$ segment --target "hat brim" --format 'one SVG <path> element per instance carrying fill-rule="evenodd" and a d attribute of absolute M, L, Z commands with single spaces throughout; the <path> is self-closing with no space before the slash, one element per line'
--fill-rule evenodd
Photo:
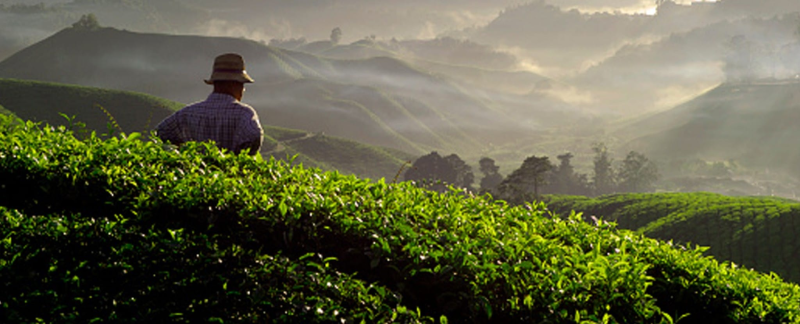
<path fill-rule="evenodd" d="M 255 81 L 245 72 L 238 73 L 220 72 L 214 72 L 210 78 L 204 81 L 205 83 L 210 85 L 217 81 L 234 81 L 244 83 L 252 83 Z"/>

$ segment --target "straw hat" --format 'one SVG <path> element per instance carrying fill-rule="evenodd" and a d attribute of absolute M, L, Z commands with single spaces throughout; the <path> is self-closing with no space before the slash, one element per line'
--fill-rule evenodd
<path fill-rule="evenodd" d="M 246 73 L 244 60 L 241 55 L 233 53 L 228 53 L 216 57 L 214 62 L 212 75 L 208 80 L 204 80 L 206 84 L 212 84 L 216 81 L 236 81 L 244 83 L 251 83 L 255 81 Z"/>

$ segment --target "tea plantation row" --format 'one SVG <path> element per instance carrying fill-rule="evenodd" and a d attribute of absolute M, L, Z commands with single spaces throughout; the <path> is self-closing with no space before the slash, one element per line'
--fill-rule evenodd
<path fill-rule="evenodd" d="M 587 216 L 601 215 L 607 220 L 616 222 L 620 228 L 630 229 L 650 237 L 667 240 L 673 239 L 681 243 L 689 242 L 710 247 L 708 254 L 722 260 L 727 260 L 765 272 L 774 272 L 787 280 L 800 283 L 800 227 L 800 203 L 784 199 L 768 197 L 731 197 L 708 193 L 666 193 L 662 194 L 625 194 L 605 196 L 593 199 L 573 196 L 548 196 L 548 207 L 556 212 L 581 211 Z"/>
<path fill-rule="evenodd" d="M 0 322 L 308 322 L 587 323 L 689 323 L 800 323 L 800 286 L 702 256 L 703 249 L 688 249 L 615 228 L 607 223 L 586 224 L 579 216 L 551 217 L 542 204 L 513 208 L 490 199 L 453 193 L 443 195 L 419 189 L 408 183 L 371 182 L 335 173 L 294 167 L 279 161 L 224 154 L 207 144 L 187 145 L 176 150 L 157 142 L 139 140 L 135 134 L 103 141 L 93 137 L 79 142 L 66 130 L 0 119 L 0 252 Z"/>

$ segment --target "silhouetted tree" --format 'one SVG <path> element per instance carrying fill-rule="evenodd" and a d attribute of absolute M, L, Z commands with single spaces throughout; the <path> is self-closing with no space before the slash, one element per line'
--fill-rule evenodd
<path fill-rule="evenodd" d="M 471 167 L 463 160 L 456 154 L 449 155 L 443 159 L 454 169 L 456 176 L 455 181 L 452 182 L 452 184 L 458 187 L 470 190 L 473 190 L 472 185 L 474 182 L 474 174 Z"/>
<path fill-rule="evenodd" d="M 755 79 L 755 44 L 742 35 L 736 35 L 724 44 L 728 51 L 725 60 L 724 70 L 727 80 L 733 82 L 741 82 Z"/>
<path fill-rule="evenodd" d="M 338 26 L 331 31 L 330 38 L 330 40 L 334 45 L 338 44 L 341 40 L 343 34 L 341 29 Z"/>
<path fill-rule="evenodd" d="M 654 184 L 659 178 L 658 170 L 657 166 L 644 155 L 635 151 L 631 151 L 623 161 L 618 171 L 619 179 L 619 188 L 625 192 L 653 192 L 655 189 Z"/>
<path fill-rule="evenodd" d="M 471 186 L 474 181 L 474 175 L 470 167 L 461 159 L 455 154 L 443 158 L 436 151 L 421 157 L 414 162 L 410 169 L 405 172 L 404 179 L 407 181 L 415 181 L 419 186 L 441 192 L 446 191 L 448 185 L 472 190 Z"/>
<path fill-rule="evenodd" d="M 592 149 L 595 153 L 594 164 L 594 176 L 593 180 L 594 190 L 596 195 L 601 195 L 613 193 L 615 190 L 615 186 L 614 173 L 612 167 L 612 160 L 609 155 L 608 150 L 604 143 L 595 143 Z"/>
<path fill-rule="evenodd" d="M 574 168 L 571 164 L 571 160 L 574 156 L 570 153 L 567 153 L 557 156 L 560 162 L 558 167 L 554 168 L 548 189 L 548 193 L 560 194 L 583 195 L 589 194 L 587 176 L 578 174 L 574 170 Z"/>
<path fill-rule="evenodd" d="M 499 166 L 496 166 L 494 160 L 488 157 L 484 157 L 479 161 L 480 167 L 480 171 L 484 176 L 480 184 L 480 192 L 487 192 L 492 190 L 500 184 L 503 180 L 502 176 L 499 173 Z"/>
<path fill-rule="evenodd" d="M 96 30 L 100 28 L 100 26 L 96 16 L 92 13 L 82 16 L 76 23 L 71 26 L 76 29 L 87 30 Z"/>
<path fill-rule="evenodd" d="M 530 156 L 522 164 L 520 168 L 511 173 L 497 188 L 497 196 L 513 204 L 518 204 L 527 201 L 530 193 L 533 192 L 533 199 L 539 199 L 540 188 L 547 184 L 547 174 L 552 171 L 553 167 L 548 157 L 542 157 Z"/>

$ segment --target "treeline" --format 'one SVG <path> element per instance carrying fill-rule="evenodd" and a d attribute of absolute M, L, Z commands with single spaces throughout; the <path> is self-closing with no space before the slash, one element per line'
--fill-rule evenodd
<path fill-rule="evenodd" d="M 499 172 L 499 168 L 491 158 L 485 157 L 479 161 L 479 171 L 484 175 L 478 187 L 474 187 L 475 177 L 471 167 L 455 154 L 443 157 L 435 151 L 417 159 L 405 174 L 404 181 L 414 181 L 419 185 L 439 192 L 446 191 L 449 185 L 475 192 L 488 193 L 497 198 L 516 204 L 539 199 L 542 194 L 555 194 L 593 196 L 624 192 L 655 192 L 655 183 L 660 177 L 657 165 L 643 154 L 635 151 L 629 152 L 623 161 L 615 164 L 607 147 L 602 143 L 596 143 L 592 148 L 595 154 L 593 161 L 593 171 L 592 175 L 576 172 L 572 164 L 573 154 L 567 153 L 557 156 L 558 164 L 554 164 L 548 156 L 531 156 L 525 159 L 520 167 L 504 178 Z"/>

